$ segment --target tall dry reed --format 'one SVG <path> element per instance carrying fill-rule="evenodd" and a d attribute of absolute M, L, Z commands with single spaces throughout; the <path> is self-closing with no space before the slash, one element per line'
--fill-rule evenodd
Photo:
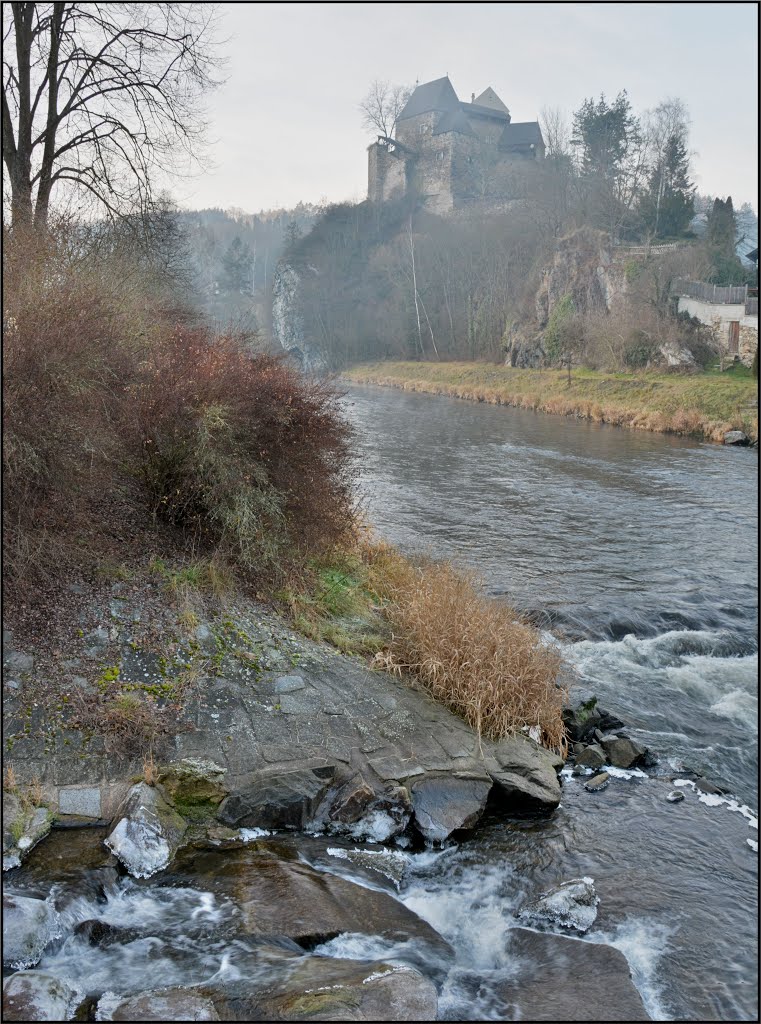
<path fill-rule="evenodd" d="M 434 698 L 465 719 L 479 734 L 490 739 L 499 739 L 533 726 L 540 727 L 542 745 L 563 753 L 566 744 L 562 719 L 563 691 L 556 685 L 562 661 L 557 651 L 543 644 L 537 630 L 521 622 L 513 609 L 484 595 L 475 578 L 445 562 L 415 567 L 408 562 L 406 572 L 397 564 L 387 591 L 386 616 L 392 627 L 392 638 L 387 650 L 376 659 L 385 669 L 415 674 Z"/>

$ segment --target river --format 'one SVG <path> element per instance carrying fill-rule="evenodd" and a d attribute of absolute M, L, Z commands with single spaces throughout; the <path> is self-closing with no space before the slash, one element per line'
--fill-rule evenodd
<path fill-rule="evenodd" d="M 367 513 L 380 535 L 409 552 L 422 551 L 476 568 L 494 598 L 508 600 L 546 630 L 547 641 L 560 643 L 578 694 L 595 693 L 658 758 L 660 775 L 694 768 L 729 791 L 728 798 L 701 798 L 687 786 L 684 804 L 667 805 L 660 780 L 613 780 L 617 792 L 596 803 L 569 777 L 562 806 L 552 821 L 530 832 L 495 821 L 441 861 L 409 897 L 409 904 L 443 931 L 464 953 L 462 973 L 483 976 L 506 969 L 509 926 L 493 929 L 528 881 L 550 885 L 573 875 L 593 875 L 603 894 L 601 916 L 607 940 L 624 950 L 646 1006 L 655 1019 L 753 1019 L 757 1016 L 755 952 L 758 740 L 757 569 L 757 452 L 519 410 L 369 386 L 349 388 L 346 408 L 356 430 Z M 457 1019 L 501 1019 L 494 986 L 482 985 L 475 1017 L 471 986 L 452 976 L 445 1012 Z M 480 926 L 489 939 L 472 941 Z"/>

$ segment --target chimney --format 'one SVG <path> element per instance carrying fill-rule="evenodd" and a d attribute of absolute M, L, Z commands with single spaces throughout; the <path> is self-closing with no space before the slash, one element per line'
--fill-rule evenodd
<path fill-rule="evenodd" d="M 475 94 L 473 91 L 471 98 L 471 103 L 475 103 Z"/>

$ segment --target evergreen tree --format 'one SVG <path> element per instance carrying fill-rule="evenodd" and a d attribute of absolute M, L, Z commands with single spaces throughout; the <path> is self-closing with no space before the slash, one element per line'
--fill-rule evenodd
<path fill-rule="evenodd" d="M 707 218 L 705 242 L 711 265 L 709 280 L 716 285 L 736 285 L 744 283 L 748 275 L 736 254 L 737 227 L 731 195 L 724 202 L 717 197 Z"/>
<path fill-rule="evenodd" d="M 236 235 L 222 258 L 223 282 L 227 290 L 244 292 L 251 290 L 251 270 L 253 258 L 248 244 L 242 243 L 240 237 Z"/>
<path fill-rule="evenodd" d="M 615 236 L 631 216 L 631 212 L 641 188 L 644 165 L 643 139 L 640 124 L 633 111 L 625 89 L 610 104 L 602 94 L 599 100 L 587 99 L 574 114 L 571 142 L 578 152 L 577 161 L 584 194 L 588 208 L 585 215 L 589 223 L 605 229 Z"/>
<path fill-rule="evenodd" d="M 668 136 L 649 177 L 647 190 L 641 202 L 640 210 L 645 228 L 657 238 L 677 237 L 685 233 L 695 213 L 694 206 L 695 187 L 690 179 L 689 157 L 685 135 L 679 131 L 675 131 Z"/>

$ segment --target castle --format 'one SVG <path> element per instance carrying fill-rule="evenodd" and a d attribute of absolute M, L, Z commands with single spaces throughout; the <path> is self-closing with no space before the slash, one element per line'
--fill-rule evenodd
<path fill-rule="evenodd" d="M 401 197 L 413 190 L 423 197 L 427 208 L 436 213 L 443 213 L 478 200 L 510 197 L 512 180 L 544 158 L 545 147 L 538 122 L 513 122 L 509 110 L 490 86 L 477 97 L 473 93 L 470 103 L 459 101 L 448 76 L 416 87 L 397 119 L 394 138 L 382 136 L 368 147 L 368 200 L 378 202 Z"/>

